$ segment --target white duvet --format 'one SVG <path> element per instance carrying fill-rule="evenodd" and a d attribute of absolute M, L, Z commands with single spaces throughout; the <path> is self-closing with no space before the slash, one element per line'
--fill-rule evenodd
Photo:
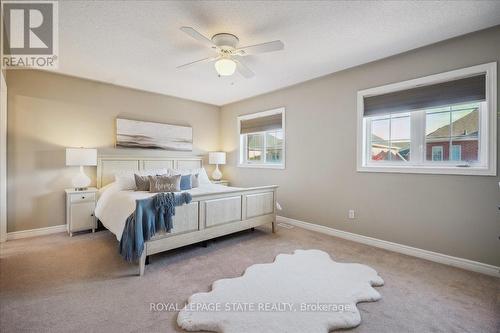
<path fill-rule="evenodd" d="M 98 199 L 95 210 L 95 215 L 107 229 L 114 233 L 119 242 L 122 235 L 126 220 L 134 211 L 136 207 L 136 200 L 150 197 L 157 194 L 143 191 L 124 190 L 116 183 L 112 183 L 99 190 Z M 184 192 L 189 192 L 193 197 L 206 194 L 228 192 L 238 190 L 238 188 L 214 184 L 200 184 L 200 186 Z"/>

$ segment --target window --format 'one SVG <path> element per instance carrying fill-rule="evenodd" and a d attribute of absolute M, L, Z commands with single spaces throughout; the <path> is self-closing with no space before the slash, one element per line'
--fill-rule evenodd
<path fill-rule="evenodd" d="M 441 146 L 432 146 L 432 161 L 442 161 L 443 159 L 443 147 Z"/>
<path fill-rule="evenodd" d="M 451 160 L 454 161 L 460 161 L 461 159 L 461 145 L 452 145 Z"/>
<path fill-rule="evenodd" d="M 433 154 L 431 159 L 429 149 L 434 153 L 434 147 L 439 146 L 443 151 L 441 160 L 459 162 L 472 165 L 479 160 L 479 115 L 481 107 L 481 103 L 470 103 L 444 107 L 427 110 L 425 115 L 426 131 L 426 148 L 428 152 L 425 159 L 435 161 Z M 465 153 L 462 161 L 462 147 L 463 145 Z"/>
<path fill-rule="evenodd" d="M 264 155 L 264 137 L 263 133 L 254 133 L 250 134 L 247 134 L 246 141 L 246 146 L 247 150 L 246 155 L 246 160 L 249 162 L 262 162 Z"/>
<path fill-rule="evenodd" d="M 410 118 L 409 114 L 400 114 L 396 115 L 387 115 L 372 119 L 371 124 L 371 161 L 408 161 L 410 158 Z"/>
<path fill-rule="evenodd" d="M 240 138 L 239 167 L 284 168 L 285 162 L 285 134 L 284 121 L 285 111 L 283 107 L 279 109 L 271 110 L 253 114 L 238 117 L 238 123 Z"/>
<path fill-rule="evenodd" d="M 358 171 L 463 174 L 496 175 L 496 63 L 491 63 L 404 82 L 358 92 L 358 146 L 357 159 Z"/>

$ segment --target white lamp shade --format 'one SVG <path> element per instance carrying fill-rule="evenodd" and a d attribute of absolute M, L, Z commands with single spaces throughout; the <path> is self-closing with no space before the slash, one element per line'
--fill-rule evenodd
<path fill-rule="evenodd" d="M 222 165 L 226 163 L 226 153 L 224 152 L 209 152 L 209 164 L 220 164 Z"/>
<path fill-rule="evenodd" d="M 66 148 L 66 166 L 97 166 L 97 149 L 89 148 Z"/>

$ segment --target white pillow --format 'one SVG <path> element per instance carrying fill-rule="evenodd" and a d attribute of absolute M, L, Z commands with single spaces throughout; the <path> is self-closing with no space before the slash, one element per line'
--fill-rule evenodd
<path fill-rule="evenodd" d="M 205 169 L 203 168 L 195 168 L 193 169 L 172 169 L 172 172 L 183 175 L 194 174 L 198 174 L 198 180 L 200 185 L 202 185 L 211 184 L 211 183 Z"/>
<path fill-rule="evenodd" d="M 164 174 L 171 175 L 171 169 L 150 169 L 152 170 L 129 171 L 122 171 L 115 173 L 115 181 L 121 190 L 135 190 L 136 186 L 134 174 L 137 174 L 141 176 L 158 175 L 166 175 Z"/>
<path fill-rule="evenodd" d="M 192 173 L 194 174 L 198 173 L 199 174 L 198 178 L 200 185 L 205 184 L 211 184 L 211 181 L 210 181 L 205 169 L 203 168 L 199 168 L 195 169 L 192 169 Z"/>
<path fill-rule="evenodd" d="M 135 183 L 134 172 L 126 171 L 122 171 L 115 173 L 115 182 L 120 189 L 121 190 L 134 190 L 136 187 Z"/>

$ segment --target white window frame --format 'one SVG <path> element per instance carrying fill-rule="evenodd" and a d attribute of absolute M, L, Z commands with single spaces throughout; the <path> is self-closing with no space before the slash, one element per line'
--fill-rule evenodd
<path fill-rule="evenodd" d="M 286 141 L 285 118 L 285 108 L 283 107 L 278 108 L 260 112 L 239 116 L 237 118 L 237 134 L 239 138 L 238 157 L 238 162 L 237 166 L 244 168 L 256 168 L 279 169 L 285 169 L 286 151 Z M 246 120 L 278 114 L 282 113 L 282 128 L 283 136 L 282 157 L 283 155 L 282 163 L 273 163 L 255 162 L 247 161 L 245 154 L 246 152 L 246 135 L 241 135 L 241 121 Z M 264 137 L 264 149 L 263 151 L 265 160 L 265 149 L 266 141 Z M 257 132 L 255 133 L 266 133 L 267 131 Z"/>
<path fill-rule="evenodd" d="M 363 172 L 418 173 L 435 174 L 489 175 L 496 176 L 497 170 L 497 62 L 489 63 L 451 71 L 406 81 L 358 91 L 357 96 L 357 172 Z M 369 120 L 364 118 L 364 98 L 371 96 L 389 93 L 413 88 L 425 85 L 430 85 L 459 79 L 477 74 L 486 74 L 486 102 L 481 104 L 486 106 L 487 111 L 480 110 L 480 114 L 486 113 L 487 117 L 480 117 L 479 150 L 480 162 L 466 167 L 445 161 L 431 165 L 425 162 L 425 142 L 411 142 L 411 154 L 419 154 L 422 158 L 422 163 L 391 163 L 387 161 L 379 161 L 374 163 L 369 159 L 368 148 L 367 131 L 369 124 Z M 411 112 L 412 119 L 411 132 L 417 131 L 422 134 L 425 130 L 425 112 Z M 424 141 L 426 135 L 420 135 Z"/>

